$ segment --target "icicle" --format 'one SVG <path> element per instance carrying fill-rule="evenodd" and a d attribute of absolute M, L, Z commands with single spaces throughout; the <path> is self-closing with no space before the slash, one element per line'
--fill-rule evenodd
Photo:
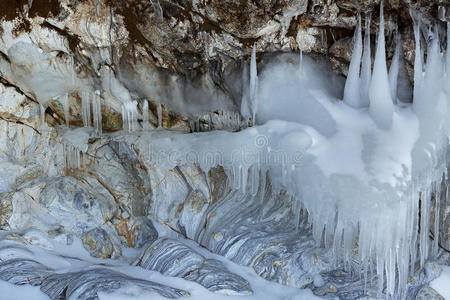
<path fill-rule="evenodd" d="M 158 103 L 157 107 L 158 123 L 158 128 L 162 128 L 162 107 L 161 103 Z"/>
<path fill-rule="evenodd" d="M 426 259 L 428 257 L 429 247 L 429 240 L 428 236 L 429 232 L 429 201 L 431 194 L 428 188 L 421 193 L 421 207 L 420 214 L 421 212 L 420 225 L 420 239 L 419 248 L 420 266 L 423 267 Z"/>
<path fill-rule="evenodd" d="M 352 57 L 349 68 L 347 79 L 345 83 L 344 94 L 343 100 L 346 104 L 356 108 L 364 106 L 361 102 L 359 81 L 360 75 L 360 69 L 362 49 L 361 24 L 361 19 L 358 13 L 358 24 L 356 30 L 355 29 L 354 45 Z"/>
<path fill-rule="evenodd" d="M 74 57 L 73 55 L 69 56 L 71 57 L 70 62 L 71 60 L 71 83 L 73 89 L 75 82 L 75 76 L 74 61 Z"/>
<path fill-rule="evenodd" d="M 413 101 L 413 105 L 415 110 L 419 104 L 420 99 L 419 92 L 422 86 L 423 74 L 422 57 L 423 57 L 421 48 L 420 33 L 421 20 L 419 15 L 419 19 L 416 23 L 414 20 L 414 29 L 415 45 L 415 49 L 414 72 L 414 80 Z"/>
<path fill-rule="evenodd" d="M 390 93 L 389 83 L 386 64 L 385 44 L 384 27 L 383 5 L 384 5 L 382 0 L 380 7 L 380 21 L 377 45 L 372 79 L 369 90 L 369 96 L 370 102 L 369 111 L 372 118 L 379 128 L 388 129 L 392 127 L 392 117 L 394 108 Z"/>
<path fill-rule="evenodd" d="M 447 79 L 445 87 L 446 86 L 447 88 L 447 94 L 450 95 L 450 22 L 447 22 L 447 39 L 446 58 L 446 79 Z"/>
<path fill-rule="evenodd" d="M 362 58 L 362 62 L 360 82 L 361 97 L 360 102 L 363 107 L 369 107 L 369 90 L 371 79 L 371 71 L 372 67 L 371 56 L 370 30 L 371 18 L 370 14 L 366 13 L 365 24 L 364 48 L 364 53 Z"/>
<path fill-rule="evenodd" d="M 102 131 L 102 120 L 100 95 L 100 91 L 96 90 L 94 94 L 93 105 L 93 121 L 96 135 L 101 137 Z"/>
<path fill-rule="evenodd" d="M 394 103 L 397 103 L 397 85 L 399 70 L 399 60 L 401 48 L 401 39 L 400 35 L 397 35 L 396 40 L 397 44 L 395 50 L 394 56 L 392 60 L 391 66 L 389 70 L 389 80 L 391 92 L 391 96 Z"/>
<path fill-rule="evenodd" d="M 64 115 L 66 124 L 66 127 L 69 127 L 69 109 L 68 94 L 66 94 L 62 97 L 61 101 L 63 106 L 64 111 Z"/>
<path fill-rule="evenodd" d="M 439 229 L 440 213 L 440 208 L 441 188 L 441 182 L 436 183 L 435 197 L 435 201 L 434 220 L 433 228 L 434 238 L 432 248 L 432 253 L 435 257 L 438 253 L 439 249 L 439 233 L 440 227 Z"/>
<path fill-rule="evenodd" d="M 212 113 L 209 113 L 208 116 L 208 127 L 211 132 L 212 130 L 212 123 L 213 125 L 212 117 Z"/>
<path fill-rule="evenodd" d="M 244 119 L 248 124 L 248 119 L 250 118 L 251 114 L 250 112 L 249 93 L 248 89 L 249 85 L 249 75 L 248 66 L 247 62 L 243 61 L 242 80 L 242 92 L 241 107 L 240 112 Z"/>
<path fill-rule="evenodd" d="M 258 82 L 257 68 L 256 59 L 256 45 L 254 45 L 252 50 L 250 68 L 250 99 L 252 115 L 252 120 L 254 125 L 256 125 L 256 116 L 257 108 L 258 102 L 257 104 Z"/>
<path fill-rule="evenodd" d="M 40 103 L 40 114 L 41 124 L 44 125 L 45 123 L 45 110 L 44 106 Z"/>
<path fill-rule="evenodd" d="M 299 73 L 301 77 L 303 73 L 302 69 L 304 68 L 302 68 L 303 62 L 303 49 L 300 41 L 298 41 L 298 44 L 297 42 L 299 49 Z"/>
<path fill-rule="evenodd" d="M 91 115 L 90 92 L 88 91 L 84 91 L 81 96 L 82 100 L 82 115 L 83 123 L 84 127 L 89 127 L 91 123 Z"/>
<path fill-rule="evenodd" d="M 432 39 L 428 49 L 427 58 L 424 77 L 421 76 L 421 87 L 419 91 L 419 98 L 415 98 L 414 105 L 415 103 L 414 109 L 416 113 L 421 121 L 421 127 L 424 131 L 426 127 L 430 130 L 428 134 L 437 133 L 438 127 L 433 130 L 428 126 L 435 126 L 432 124 L 440 124 L 441 119 L 436 119 L 437 115 L 435 113 L 436 106 L 439 104 L 439 100 L 442 95 L 445 98 L 441 91 L 444 84 L 444 71 L 442 57 L 440 50 L 440 43 L 438 34 L 436 29 L 436 33 L 432 34 Z M 434 118 L 432 122 L 430 118 Z"/>
<path fill-rule="evenodd" d="M 135 131 L 137 127 L 137 101 L 131 101 L 122 105 L 122 117 L 123 127 L 124 131 L 125 129 L 131 132 L 131 131 Z"/>
<path fill-rule="evenodd" d="M 143 116 L 143 129 L 148 129 L 149 127 L 149 110 L 148 101 L 146 100 L 144 100 L 142 111 L 143 110 L 142 114 Z"/>

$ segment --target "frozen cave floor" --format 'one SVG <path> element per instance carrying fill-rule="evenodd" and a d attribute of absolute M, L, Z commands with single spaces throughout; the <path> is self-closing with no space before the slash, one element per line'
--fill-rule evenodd
<path fill-rule="evenodd" d="M 108 299 L 171 299 L 175 298 L 200 299 L 281 299 L 285 300 L 316 299 L 378 299 L 376 284 L 367 284 L 357 275 L 339 268 L 323 272 L 316 276 L 313 281 L 301 289 L 291 287 L 263 279 L 252 268 L 239 265 L 220 255 L 214 254 L 190 240 L 184 238 L 173 232 L 165 231 L 170 236 L 162 237 L 139 248 L 123 247 L 121 256 L 117 259 L 102 259 L 92 257 L 79 238 L 73 237 L 67 242 L 49 238 L 45 233 L 32 229 L 24 232 L 0 231 L 0 291 L 2 295 L 8 295 L 8 300 L 21 299 Z M 428 262 L 423 269 L 410 280 L 406 299 L 442 299 L 434 290 L 446 290 L 447 280 L 450 274 L 444 265 L 450 264 L 450 256 L 442 252 L 436 262 Z M 259 240 L 259 247 L 267 246 L 271 241 L 271 236 L 266 236 L 265 240 Z M 310 234 L 304 233 L 307 240 Z M 446 271 L 441 277 L 442 268 Z M 285 245 L 279 244 L 280 249 Z"/>
<path fill-rule="evenodd" d="M 63 151 L 60 144 L 53 144 L 51 160 L 64 171 L 64 175 L 31 178 L 17 176 L 14 191 L 0 194 L 2 215 L 0 237 L 0 289 L 12 294 L 10 299 L 23 299 L 24 294 L 29 299 L 158 299 L 187 297 L 193 299 L 376 299 L 386 296 L 379 293 L 375 275 L 363 280 L 361 263 L 355 257 L 349 266 L 343 266 L 332 249 L 320 248 L 314 240 L 306 211 L 297 216 L 293 212 L 293 199 L 283 192 L 273 192 L 270 180 L 263 176 L 259 177 L 258 190 L 248 187 L 245 193 L 235 188 L 222 167 L 214 167 L 205 173 L 195 164 L 186 164 L 170 168 L 147 168 L 139 150 L 140 133 L 107 136 L 89 142 L 87 154 L 77 157 L 65 147 Z M 408 281 L 407 299 L 416 299 L 441 272 L 441 266 L 450 262 L 448 253 L 440 252 L 435 262 L 429 262 Z M 173 133 L 161 131 L 155 133 L 163 138 Z"/>

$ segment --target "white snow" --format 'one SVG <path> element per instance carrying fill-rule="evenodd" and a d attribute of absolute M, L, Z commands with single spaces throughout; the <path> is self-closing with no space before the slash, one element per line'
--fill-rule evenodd
<path fill-rule="evenodd" d="M 55 270 L 59 273 L 90 269 L 94 266 L 108 268 L 134 278 L 147 280 L 188 291 L 190 296 L 185 299 L 200 300 L 216 299 L 221 300 L 237 300 L 241 299 L 256 300 L 264 299 L 271 300 L 309 300 L 320 299 L 307 289 L 303 290 L 284 286 L 276 283 L 267 281 L 258 276 L 253 269 L 237 265 L 221 256 L 213 254 L 191 241 L 180 239 L 207 257 L 221 260 L 229 270 L 243 277 L 247 280 L 254 291 L 254 295 L 238 296 L 217 294 L 209 291 L 197 283 L 174 277 L 165 276 L 157 272 L 130 265 L 135 259 L 136 249 L 130 249 L 124 248 L 123 255 L 119 260 L 92 258 L 83 247 L 82 243 L 78 238 L 74 238 L 71 245 L 51 239 L 46 239 L 44 235 L 34 231 L 24 238 L 30 242 L 37 238 L 43 243 L 48 244 L 47 249 L 43 249 L 39 246 L 29 244 L 25 247 L 31 252 L 18 253 L 15 257 L 33 259 Z M 33 300 L 50 299 L 37 287 L 25 286 L 17 286 L 0 280 L 0 295 L 7 293 L 12 296 L 7 299 L 20 300 L 25 299 Z M 138 287 L 130 285 L 110 293 L 103 292 L 98 294 L 100 299 L 118 299 L 123 300 L 128 299 L 132 300 L 147 299 L 167 299 L 157 294 L 144 291 Z M 14 244 L 18 242 L 6 241 L 0 241 L 0 243 Z M 0 235 L 5 235 L 6 231 L 0 231 Z M 65 240 L 63 235 L 59 240 Z"/>
<path fill-rule="evenodd" d="M 21 300 L 25 299 L 30 300 L 49 300 L 50 298 L 39 289 L 39 286 L 23 285 L 16 285 L 0 280 L 0 298 L 11 300 Z"/>
<path fill-rule="evenodd" d="M 445 300 L 450 300 L 450 266 L 443 266 L 445 265 L 441 266 L 442 270 L 442 271 L 441 275 L 430 283 L 430 287 L 437 291 Z"/>

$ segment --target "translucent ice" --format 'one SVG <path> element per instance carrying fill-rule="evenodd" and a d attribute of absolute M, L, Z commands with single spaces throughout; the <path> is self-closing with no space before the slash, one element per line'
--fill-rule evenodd
<path fill-rule="evenodd" d="M 393 101 L 391 97 L 390 89 L 386 64 L 386 61 L 384 27 L 384 21 L 383 0 L 380 6 L 380 21 L 376 51 L 372 78 L 369 90 L 369 94 L 370 104 L 369 108 L 370 114 L 379 128 L 388 129 L 392 126 L 392 116 L 394 108 Z"/>
<path fill-rule="evenodd" d="M 396 46 L 394 54 L 389 71 L 389 80 L 391 92 L 391 96 L 394 103 L 398 102 L 397 101 L 397 85 L 399 73 L 400 62 L 401 42 L 401 37 L 398 35 L 396 38 L 397 45 Z"/>
<path fill-rule="evenodd" d="M 360 91 L 360 70 L 362 50 L 361 20 L 360 15 L 358 15 L 358 24 L 355 32 L 353 53 L 349 68 L 347 79 L 345 85 L 344 92 L 344 96 L 343 100 L 346 104 L 356 108 L 364 106 L 364 103 L 361 102 Z"/>
<path fill-rule="evenodd" d="M 364 53 L 362 59 L 360 83 L 361 98 L 360 103 L 365 107 L 369 107 L 369 88 L 371 80 L 372 70 L 371 52 L 370 33 L 370 27 L 371 19 L 370 14 L 366 14 L 365 19 L 365 25 L 364 48 Z"/>
<path fill-rule="evenodd" d="M 256 124 L 256 116 L 258 105 L 258 76 L 257 72 L 256 55 L 256 45 L 254 45 L 252 50 L 250 66 L 250 103 L 252 115 L 253 124 Z"/>

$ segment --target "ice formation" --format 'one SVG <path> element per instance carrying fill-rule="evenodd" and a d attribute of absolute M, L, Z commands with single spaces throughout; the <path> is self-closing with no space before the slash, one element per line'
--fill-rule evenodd
<path fill-rule="evenodd" d="M 123 104 L 122 108 L 122 112 L 123 128 L 128 130 L 129 131 L 135 131 L 137 128 L 137 102 L 135 101 L 131 101 L 124 104 Z"/>
<path fill-rule="evenodd" d="M 347 79 L 345 84 L 343 101 L 348 105 L 356 108 L 364 106 L 364 103 L 361 102 L 360 91 L 360 70 L 362 50 L 361 18 L 359 14 L 358 17 L 358 23 L 354 39 L 354 45 L 352 57 L 349 68 Z"/>
<path fill-rule="evenodd" d="M 398 102 L 397 101 L 397 85 L 399 73 L 400 63 L 401 42 L 401 38 L 400 35 L 397 35 L 396 40 L 396 46 L 394 56 L 392 60 L 391 65 L 389 71 L 389 81 L 391 93 L 391 96 L 394 103 Z"/>
<path fill-rule="evenodd" d="M 369 106 L 369 88 L 371 80 L 371 70 L 372 66 L 371 55 L 370 30 L 371 18 L 369 14 L 366 14 L 365 19 L 365 25 L 364 48 L 364 52 L 362 58 L 361 72 L 360 83 L 360 102 L 362 106 L 367 107 Z"/>
<path fill-rule="evenodd" d="M 302 71 L 303 59 L 303 49 L 300 41 L 298 42 L 299 52 L 299 69 L 300 75 L 302 75 Z"/>
<path fill-rule="evenodd" d="M 81 94 L 82 102 L 82 113 L 83 123 L 84 127 L 89 127 L 91 124 L 91 95 L 89 92 L 85 91 Z"/>
<path fill-rule="evenodd" d="M 142 124 L 143 129 L 148 129 L 149 127 L 149 112 L 148 101 L 146 100 L 143 101 L 142 112 L 142 120 L 143 126 Z"/>
<path fill-rule="evenodd" d="M 378 34 L 377 46 L 372 76 L 369 91 L 369 95 L 370 103 L 369 108 L 370 114 L 376 123 L 380 128 L 389 129 L 392 125 L 392 116 L 394 108 L 389 86 L 388 74 L 386 64 L 385 42 L 384 27 L 384 21 L 383 0 L 380 6 L 380 22 Z"/>
<path fill-rule="evenodd" d="M 102 134 L 102 119 L 101 106 L 100 91 L 97 90 L 93 95 L 93 106 L 92 104 L 93 110 L 93 122 L 95 130 L 96 135 L 99 136 Z"/>
<path fill-rule="evenodd" d="M 253 124 L 256 124 L 256 116 L 258 104 L 258 77 L 257 73 L 256 54 L 256 45 L 254 45 L 252 50 L 250 66 L 250 90 L 249 88 L 250 96 L 250 101 L 252 117 Z"/>
<path fill-rule="evenodd" d="M 316 242 L 335 251 L 337 263 L 351 269 L 353 259 L 359 260 L 363 265 L 362 275 L 368 280 L 370 274 L 377 274 L 380 293 L 395 298 L 404 298 L 408 278 L 416 262 L 423 265 L 426 259 L 437 252 L 437 239 L 431 243 L 427 234 L 431 226 L 437 232 L 438 220 L 430 225 L 432 194 L 440 195 L 440 180 L 447 174 L 448 122 L 445 117 L 450 99 L 445 83 L 449 76 L 442 66 L 444 57 L 440 52 L 438 35 L 433 36 L 424 74 L 415 74 L 416 78 L 422 78 L 426 84 L 419 85 L 414 99 L 415 103 L 427 98 L 427 106 L 417 106 L 393 101 L 397 74 L 400 67 L 399 60 L 391 67 L 392 77 L 388 78 L 384 45 L 384 26 L 381 22 L 373 75 L 369 87 L 370 109 L 356 109 L 337 99 L 335 89 L 317 64 L 307 60 L 302 62 L 309 78 L 290 75 L 298 69 L 287 63 L 268 64 L 260 76 L 258 91 L 260 102 L 258 106 L 258 122 L 264 124 L 235 133 L 217 131 L 187 135 L 177 134 L 169 139 L 166 135 L 151 133 L 139 141 L 149 145 L 148 160 L 164 170 L 188 163 L 198 164 L 205 173 L 217 165 L 223 166 L 233 187 L 241 193 L 256 195 L 261 177 L 269 176 L 274 192 L 284 191 L 297 200 L 296 213 L 302 208 L 307 211 Z M 359 72 L 355 72 L 348 80 L 359 79 Z M 362 64 L 369 65 L 366 56 Z M 357 85 L 358 94 L 363 89 Z M 446 58 L 449 65 L 448 52 Z"/>
<path fill-rule="evenodd" d="M 158 124 L 158 128 L 162 128 L 162 107 L 161 103 L 158 103 L 157 108 Z"/>
<path fill-rule="evenodd" d="M 422 266 L 426 259 L 437 252 L 437 237 L 431 244 L 427 235 L 432 225 L 436 233 L 439 222 L 430 225 L 432 194 L 440 195 L 440 180 L 447 175 L 446 165 L 450 122 L 447 117 L 450 98 L 450 48 L 442 55 L 437 29 L 433 35 L 425 65 L 423 61 L 419 22 L 415 23 L 416 54 L 414 72 L 414 104 L 397 102 L 401 43 L 399 39 L 389 76 L 386 65 L 383 8 L 381 4 L 380 22 L 373 74 L 371 70 L 369 25 L 371 20 L 366 15 L 366 32 L 364 40 L 364 56 L 360 20 L 355 35 L 355 46 L 342 102 L 338 95 L 342 93 L 342 86 L 337 78 L 325 71 L 321 65 L 305 57 L 298 68 L 287 62 L 270 63 L 258 76 L 256 61 L 256 46 L 252 49 L 249 83 L 243 85 L 242 116 L 247 113 L 261 124 L 235 133 L 223 131 L 202 132 L 199 118 L 191 123 L 193 133 L 188 135 L 160 130 L 146 131 L 136 137 L 136 143 L 146 144 L 148 162 L 162 170 L 169 170 L 187 163 L 198 164 L 205 173 L 215 166 L 223 166 L 235 191 L 256 196 L 259 189 L 264 189 L 261 178 L 270 178 L 274 193 L 285 192 L 296 200 L 295 213 L 299 214 L 301 208 L 307 211 L 316 243 L 335 250 L 336 263 L 351 269 L 353 259 L 362 262 L 364 278 L 370 273 L 377 273 L 381 293 L 396 298 L 403 298 L 408 277 L 417 261 Z M 86 89 L 89 84 L 76 77 L 73 66 L 67 70 L 59 66 L 49 70 L 45 69 L 46 76 L 40 76 L 48 59 L 57 65 L 57 58 L 47 56 L 28 44 L 18 44 L 11 52 L 13 71 L 24 85 L 35 91 L 42 108 L 53 98 L 58 98 L 68 110 L 67 97 L 73 91 L 82 92 L 82 113 L 84 126 L 90 127 L 90 107 L 91 103 L 93 129 L 69 130 L 63 137 L 66 146 L 67 166 L 73 168 L 82 166 L 81 154 L 87 152 L 87 142 L 90 135 L 102 135 L 101 95 L 106 92 L 121 102 L 124 130 L 133 131 L 137 129 L 137 103 L 109 69 L 102 68 L 103 90 L 93 92 Z M 148 104 L 145 100 L 143 107 L 143 121 L 148 123 Z M 162 108 L 158 104 L 158 128 L 162 122 Z M 231 113 L 225 119 L 239 122 L 238 115 Z M 58 81 L 49 86 L 47 82 L 49 76 Z M 450 26 L 446 37 L 450 41 Z M 248 72 L 244 66 L 244 79 Z M 302 72 L 309 76 L 300 76 Z"/>

